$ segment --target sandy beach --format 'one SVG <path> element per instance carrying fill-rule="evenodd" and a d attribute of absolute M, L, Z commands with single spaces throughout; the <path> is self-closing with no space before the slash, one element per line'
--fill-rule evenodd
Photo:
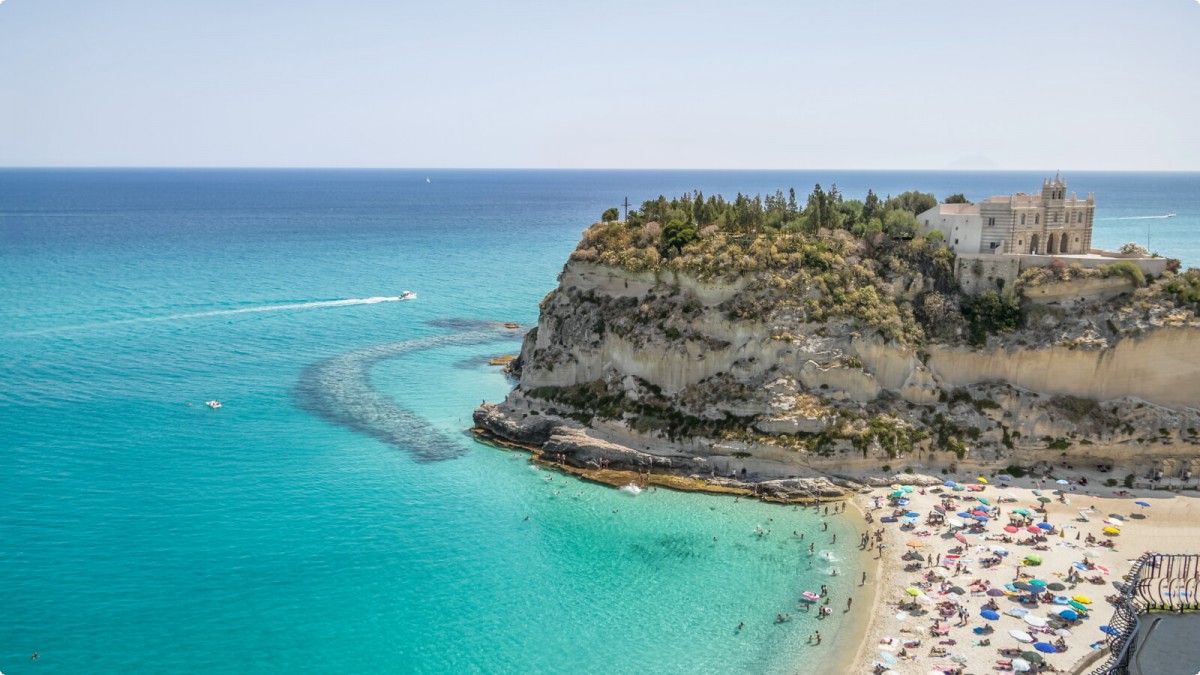
<path fill-rule="evenodd" d="M 1128 490 L 1098 486 L 1106 476 L 1090 475 L 1086 486 L 1074 475 L 1066 485 L 1052 480 L 1002 479 L 990 474 L 959 475 L 922 487 L 915 483 L 877 489 L 853 498 L 869 517 L 867 550 L 880 562 L 871 615 L 850 673 L 971 673 L 1052 670 L 1067 672 L 1094 666 L 1105 657 L 1101 628 L 1112 617 L 1112 606 L 1104 600 L 1143 552 L 1199 553 L 1200 539 L 1194 536 L 1200 500 L 1164 491 Z"/>

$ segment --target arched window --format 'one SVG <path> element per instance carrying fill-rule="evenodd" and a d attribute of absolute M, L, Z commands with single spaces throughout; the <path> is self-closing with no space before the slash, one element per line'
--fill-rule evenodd
<path fill-rule="evenodd" d="M 1040 214 L 1035 214 L 1035 225 L 1038 224 L 1040 224 Z"/>

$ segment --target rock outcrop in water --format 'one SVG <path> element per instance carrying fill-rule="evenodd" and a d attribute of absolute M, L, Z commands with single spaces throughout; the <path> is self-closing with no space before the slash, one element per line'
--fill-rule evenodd
<path fill-rule="evenodd" d="M 832 481 L 853 489 L 862 476 L 908 470 L 930 473 L 1071 464 L 1114 465 L 1117 477 L 1162 469 L 1200 472 L 1200 326 L 1191 289 L 1200 286 L 1193 276 L 1169 274 L 1144 286 L 1133 276 L 1052 266 L 982 300 L 963 296 L 952 277 L 953 257 L 933 241 L 860 240 L 838 230 L 806 234 L 761 233 L 738 240 L 713 231 L 653 264 L 654 251 L 624 258 L 604 241 L 613 227 L 624 227 L 624 247 L 653 246 L 654 223 L 593 225 L 559 277 L 559 286 L 541 303 L 541 314 L 512 367 L 520 383 L 502 404 L 485 404 L 475 412 L 476 427 L 487 434 L 565 456 L 571 464 L 663 470 L 706 478 L 774 480 L 784 495 L 837 493 Z"/>

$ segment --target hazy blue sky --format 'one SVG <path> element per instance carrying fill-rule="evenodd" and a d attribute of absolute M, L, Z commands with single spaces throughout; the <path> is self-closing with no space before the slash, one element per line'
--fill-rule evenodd
<path fill-rule="evenodd" d="M 488 167 L 839 168 L 938 168 L 1200 170 L 1200 4 L 1195 0 L 796 0 L 573 2 L 305 0 L 0 0 L 0 165 Z"/>

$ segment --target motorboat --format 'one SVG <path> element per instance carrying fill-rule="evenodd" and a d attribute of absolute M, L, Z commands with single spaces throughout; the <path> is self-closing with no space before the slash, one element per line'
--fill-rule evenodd
<path fill-rule="evenodd" d="M 820 597 L 818 594 L 811 591 L 806 591 L 801 594 L 801 599 L 805 602 L 811 603 L 815 603 L 819 601 Z"/>
<path fill-rule="evenodd" d="M 414 292 L 408 290 L 404 290 L 396 299 L 400 301 L 413 300 L 417 299 L 417 294 Z"/>
<path fill-rule="evenodd" d="M 222 405 L 219 401 L 214 399 L 206 402 L 205 405 L 213 409 L 218 409 L 222 407 Z"/>

